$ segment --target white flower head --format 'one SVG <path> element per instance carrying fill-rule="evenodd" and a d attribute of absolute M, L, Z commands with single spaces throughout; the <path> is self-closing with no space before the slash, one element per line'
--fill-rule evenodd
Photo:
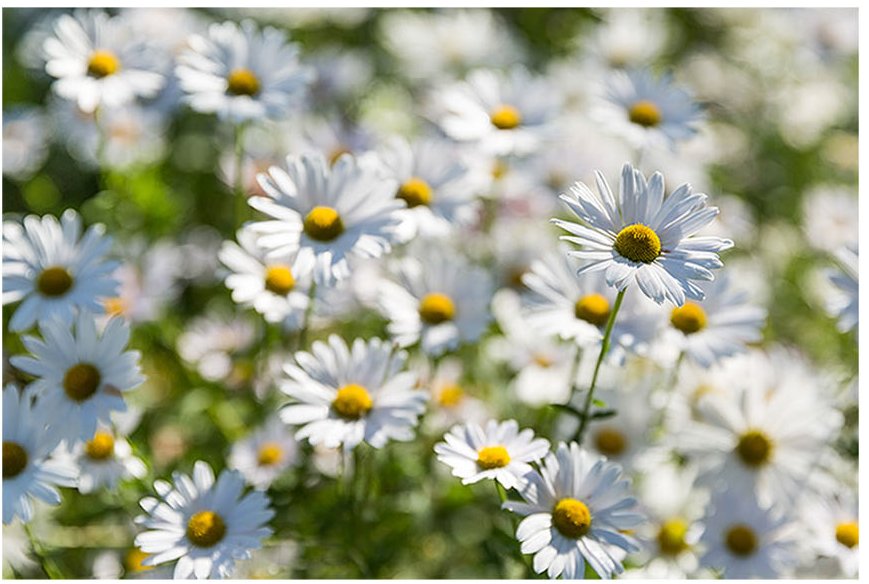
<path fill-rule="evenodd" d="M 28 180 L 41 168 L 49 154 L 49 131 L 44 114 L 37 107 L 13 107 L 3 112 L 2 139 L 2 170 L 3 174 L 20 181 Z"/>
<path fill-rule="evenodd" d="M 297 463 L 297 444 L 291 433 L 278 417 L 274 416 L 267 421 L 264 426 L 249 436 L 235 443 L 232 448 L 228 461 L 230 467 L 239 470 L 246 480 L 257 489 L 264 490 L 282 473 L 292 465 Z"/>
<path fill-rule="evenodd" d="M 141 480 L 147 472 L 146 466 L 138 457 L 134 456 L 130 445 L 126 438 L 119 435 L 108 426 L 100 425 L 93 437 L 86 441 L 77 441 L 60 456 L 69 459 L 78 471 L 77 489 L 82 493 L 91 493 L 103 488 L 114 489 L 120 479 L 136 478 Z"/>
<path fill-rule="evenodd" d="M 834 254 L 843 269 L 830 269 L 825 272 L 831 284 L 835 287 L 828 292 L 829 296 L 826 301 L 826 310 L 838 319 L 837 325 L 840 332 L 844 333 L 853 330 L 858 326 L 859 314 L 859 280 L 858 275 L 859 263 L 857 246 L 840 248 Z"/>
<path fill-rule="evenodd" d="M 846 491 L 840 491 L 839 498 L 813 496 L 806 499 L 801 506 L 801 522 L 805 527 L 808 534 L 809 546 L 816 554 L 822 557 L 833 558 L 838 565 L 842 576 L 853 579 L 858 576 L 860 551 L 859 544 L 859 517 L 857 501 L 852 494 Z"/>
<path fill-rule="evenodd" d="M 200 375 L 211 382 L 229 378 L 233 373 L 233 357 L 238 353 L 245 351 L 256 341 L 257 329 L 250 320 L 241 316 L 230 316 L 222 314 L 212 314 L 198 317 L 192 320 L 184 331 L 178 337 L 176 341 L 177 352 L 182 359 L 195 365 Z"/>

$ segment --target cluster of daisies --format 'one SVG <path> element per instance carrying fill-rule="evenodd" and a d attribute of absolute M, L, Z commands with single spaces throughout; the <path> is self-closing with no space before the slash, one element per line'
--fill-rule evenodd
<path fill-rule="evenodd" d="M 747 215 L 735 197 L 709 198 L 686 181 L 697 176 L 674 151 L 702 138 L 714 148 L 723 137 L 702 137 L 707 119 L 693 92 L 646 66 L 647 54 L 607 54 L 599 41 L 581 67 L 584 87 L 553 81 L 574 74 L 568 62 L 540 75 L 519 64 L 522 54 L 488 10 L 448 11 L 418 23 L 419 14 L 395 11 L 383 19 L 382 41 L 398 61 L 408 60 L 407 78 L 422 98 L 391 119 L 386 105 L 364 110 L 390 130 L 375 132 L 341 119 L 342 105 L 371 82 L 362 63 L 343 53 L 307 58 L 283 28 L 236 21 L 204 22 L 200 14 L 144 9 L 111 14 L 95 10 L 53 16 L 30 35 L 74 146 L 100 169 L 152 163 L 163 156 L 153 139 L 183 107 L 211 117 L 213 127 L 232 130 L 217 174 L 229 188 L 212 203 L 233 210 L 236 231 L 191 230 L 180 241 L 113 241 L 97 223 L 84 230 L 77 211 L 3 222 L 3 304 L 15 304 L 7 327 L 24 348 L 8 360 L 16 380 L 3 390 L 3 523 L 32 521 L 34 498 L 57 506 L 60 486 L 91 494 L 131 480 L 152 485 L 136 517 L 135 566 L 176 578 L 237 577 L 237 562 L 280 537 L 273 501 L 282 477 L 309 463 L 324 475 L 347 481 L 359 450 L 434 438 L 432 475 L 451 474 L 466 485 L 490 479 L 515 527 L 516 553 L 533 573 L 566 578 L 788 577 L 798 574 L 857 576 L 859 554 L 855 463 L 835 447 L 846 425 L 842 412 L 856 402 L 856 377 L 832 376 L 792 349 L 763 342 L 767 315 L 763 268 L 737 254 Z M 280 406 L 232 446 L 219 475 L 202 459 L 165 480 L 154 477 L 147 453 L 126 440 L 145 413 L 129 408 L 124 395 L 146 383 L 138 351 L 128 350 L 132 326 L 159 319 L 194 281 L 223 283 L 236 311 L 207 310 L 186 324 L 169 349 L 200 378 L 230 390 L 249 389 L 264 409 L 279 395 Z M 856 224 L 829 253 L 838 263 L 818 278 L 842 335 L 854 336 L 858 321 Z M 469 390 L 473 360 L 491 363 L 507 381 L 485 397 Z M 382 323 L 381 333 L 366 338 L 334 332 L 362 317 Z M 539 427 L 522 427 L 508 412 L 536 412 Z"/>

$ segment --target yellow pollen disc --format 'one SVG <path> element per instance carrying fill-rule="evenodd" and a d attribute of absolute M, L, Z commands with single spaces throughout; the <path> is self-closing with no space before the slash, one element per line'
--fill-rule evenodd
<path fill-rule="evenodd" d="M 685 541 L 685 536 L 688 530 L 688 524 L 680 518 L 673 518 L 663 523 L 657 535 L 657 539 L 661 552 L 665 554 L 674 555 L 682 551 L 688 547 Z"/>
<path fill-rule="evenodd" d="M 96 460 L 105 460 L 111 457 L 114 452 L 114 440 L 111 434 L 103 432 L 96 432 L 92 440 L 86 442 L 85 447 L 86 453 L 89 458 Z"/>
<path fill-rule="evenodd" d="M 610 312 L 610 307 L 609 303 L 605 297 L 599 294 L 590 294 L 583 297 L 576 301 L 574 310 L 576 318 L 583 320 L 599 327 L 605 325 L 609 318 Z"/>
<path fill-rule="evenodd" d="M 640 100 L 633 104 L 629 111 L 629 118 L 631 122 L 646 127 L 653 127 L 659 125 L 662 120 L 662 115 L 658 106 L 650 100 Z"/>
<path fill-rule="evenodd" d="M 396 195 L 397 198 L 404 200 L 409 208 L 412 208 L 421 205 L 428 205 L 432 197 L 432 189 L 425 181 L 417 177 L 412 177 L 401 185 Z"/>
<path fill-rule="evenodd" d="M 50 267 L 45 269 L 37 276 L 36 283 L 36 288 L 42 295 L 50 297 L 56 297 L 61 296 L 71 289 L 74 281 L 72 276 L 66 268 L 62 267 Z"/>
<path fill-rule="evenodd" d="M 614 244 L 614 249 L 622 256 L 634 262 L 649 263 L 653 262 L 658 256 L 661 250 L 660 240 L 657 234 L 650 228 L 641 224 L 635 224 L 624 227 L 619 233 Z"/>
<path fill-rule="evenodd" d="M 127 572 L 135 572 L 149 570 L 153 568 L 153 566 L 146 566 L 142 565 L 143 561 L 151 555 L 143 552 L 140 548 L 136 547 L 129 550 L 126 555 L 124 564 Z"/>
<path fill-rule="evenodd" d="M 304 232 L 313 239 L 318 241 L 325 242 L 333 240 L 342 234 L 344 230 L 343 222 L 335 209 L 327 206 L 316 206 L 309 212 L 304 221 Z"/>
<path fill-rule="evenodd" d="M 859 541 L 858 522 L 851 522 L 837 525 L 835 536 L 838 542 L 843 545 L 849 548 L 853 548 L 858 545 Z M 4 466 L 5 464 L 5 456 L 4 458 Z"/>
<path fill-rule="evenodd" d="M 97 50 L 92 53 L 88 63 L 88 72 L 92 77 L 103 78 L 109 76 L 117 72 L 120 67 L 120 62 L 116 55 L 110 51 L 104 50 Z"/>
<path fill-rule="evenodd" d="M 294 288 L 295 280 L 291 271 L 290 267 L 282 264 L 268 266 L 266 273 L 265 282 L 265 288 L 274 293 L 281 296 L 288 294 Z"/>
<path fill-rule="evenodd" d="M 455 306 L 450 297 L 443 293 L 437 292 L 433 292 L 424 296 L 419 307 L 419 313 L 422 320 L 431 325 L 436 325 L 453 319 L 455 315 Z"/>
<path fill-rule="evenodd" d="M 751 430 L 742 435 L 736 447 L 736 451 L 743 463 L 751 467 L 758 467 L 768 462 L 771 456 L 773 445 L 769 438 L 762 432 L 755 430 Z"/>
<path fill-rule="evenodd" d="M 492 124 L 499 129 L 506 130 L 515 128 L 521 124 L 521 115 L 518 109 L 511 105 L 503 104 L 494 109 L 489 116 Z"/>
<path fill-rule="evenodd" d="M 87 399 L 93 395 L 99 387 L 101 380 L 101 375 L 98 369 L 90 363 L 79 363 L 69 368 L 66 373 L 63 380 L 63 387 L 67 396 L 76 401 L 81 402 Z"/>
<path fill-rule="evenodd" d="M 533 361 L 538 366 L 545 368 L 551 367 L 553 365 L 554 361 L 546 355 L 541 353 L 534 354 Z"/>
<path fill-rule="evenodd" d="M 705 312 L 697 303 L 686 301 L 683 306 L 675 308 L 672 312 L 670 320 L 673 327 L 685 334 L 693 334 L 705 328 L 707 321 L 707 317 Z"/>
<path fill-rule="evenodd" d="M 597 432 L 595 436 L 595 445 L 598 451 L 608 456 L 613 457 L 617 456 L 623 452 L 626 446 L 626 440 L 623 434 L 615 428 L 608 427 L 604 427 Z"/>
<path fill-rule="evenodd" d="M 366 414 L 372 407 L 373 403 L 369 394 L 365 388 L 356 384 L 348 384 L 338 390 L 336 397 L 332 403 L 332 409 L 340 416 L 346 419 L 352 420 L 356 420 Z"/>
<path fill-rule="evenodd" d="M 757 537 L 751 528 L 742 524 L 738 524 L 729 528 L 726 534 L 726 546 L 732 553 L 738 556 L 747 556 L 753 554 L 757 546 Z"/>
<path fill-rule="evenodd" d="M 9 441 L 3 441 L 3 448 L 2 471 L 3 480 L 15 477 L 22 472 L 27 465 L 28 459 L 27 453 L 19 444 Z"/>
<path fill-rule="evenodd" d="M 460 386 L 455 383 L 451 383 L 444 386 L 441 390 L 438 396 L 438 400 L 440 404 L 446 407 L 454 407 L 463 399 L 464 393 Z"/>
<path fill-rule="evenodd" d="M 477 462 L 478 466 L 486 470 L 505 467 L 509 463 L 511 459 L 506 449 L 502 445 L 485 447 L 479 450 Z"/>
<path fill-rule="evenodd" d="M 347 148 L 342 145 L 340 145 L 333 150 L 329 156 L 330 166 L 333 166 L 342 155 L 352 153 L 350 149 Z"/>
<path fill-rule="evenodd" d="M 586 505 L 582 502 L 578 500 L 570 498 L 565 498 L 558 502 L 552 512 L 552 523 L 563 536 L 572 539 L 576 539 L 584 535 L 589 531 L 591 522 L 591 515 Z"/>
<path fill-rule="evenodd" d="M 226 527 L 224 522 L 220 516 L 212 511 L 200 511 L 192 516 L 189 520 L 186 533 L 188 538 L 194 545 L 205 548 L 214 546 L 226 535 Z"/>
<path fill-rule="evenodd" d="M 275 464 L 281 458 L 282 452 L 280 445 L 274 442 L 265 442 L 260 447 L 258 453 L 258 464 L 261 466 L 269 466 Z"/>
<path fill-rule="evenodd" d="M 227 92 L 234 95 L 243 95 L 252 96 L 257 94 L 260 89 L 260 83 L 256 75 L 250 70 L 246 68 L 236 68 L 231 71 L 227 77 Z"/>
<path fill-rule="evenodd" d="M 107 314 L 114 315 L 123 315 L 127 308 L 127 302 L 121 297 L 104 298 L 103 303 L 104 309 Z"/>

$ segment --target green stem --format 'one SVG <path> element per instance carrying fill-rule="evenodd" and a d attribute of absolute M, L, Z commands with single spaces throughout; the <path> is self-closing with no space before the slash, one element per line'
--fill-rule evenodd
<path fill-rule="evenodd" d="M 504 488 L 496 479 L 494 482 L 499 495 L 500 499 L 502 503 L 507 501 L 507 496 Z"/>
<path fill-rule="evenodd" d="M 244 191 L 243 180 L 243 162 L 244 158 L 243 137 L 245 124 L 239 124 L 235 126 L 235 143 L 234 188 L 235 202 L 236 229 L 242 225 L 246 216 L 247 197 Z"/>
<path fill-rule="evenodd" d="M 23 523 L 24 529 L 28 537 L 32 551 L 44 573 L 51 579 L 63 579 L 67 578 L 57 564 L 53 560 L 49 559 L 43 547 L 38 541 L 34 535 L 28 523 Z"/>
<path fill-rule="evenodd" d="M 658 429 L 662 429 L 667 411 L 671 403 L 673 394 L 675 391 L 675 385 L 678 378 L 678 373 L 685 355 L 685 349 L 681 350 L 672 370 L 668 383 L 664 388 L 664 390 L 667 394 L 667 400 L 660 412 L 657 420 L 655 426 Z"/>
<path fill-rule="evenodd" d="M 614 306 L 609 316 L 601 346 L 601 350 L 596 363 L 590 387 L 587 393 L 583 409 L 579 427 L 573 439 L 579 444 L 582 444 L 582 438 L 590 417 L 590 410 L 593 399 L 593 395 L 601 365 L 610 347 L 611 337 L 613 327 L 627 288 L 624 288 L 618 294 Z"/>
<path fill-rule="evenodd" d="M 316 282 L 312 280 L 309 290 L 308 299 L 308 305 L 305 312 L 302 327 L 299 333 L 299 345 L 298 349 L 304 350 L 307 345 L 307 337 L 310 319 L 313 310 L 316 290 Z"/>

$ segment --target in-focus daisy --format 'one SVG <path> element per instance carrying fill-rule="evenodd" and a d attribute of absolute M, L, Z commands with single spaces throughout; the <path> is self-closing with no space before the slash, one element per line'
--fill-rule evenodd
<path fill-rule="evenodd" d="M 79 313 L 73 330 L 57 318 L 39 322 L 39 331 L 42 339 L 27 334 L 20 339 L 32 356 L 19 355 L 9 358 L 13 366 L 38 378 L 29 386 L 39 397 L 40 405 L 50 418 L 51 431 L 69 443 L 94 438 L 98 423 L 111 425 L 111 411 L 125 411 L 127 406 L 122 396 L 123 392 L 133 389 L 145 380 L 139 369 L 139 351 L 125 351 L 130 335 L 130 328 L 121 318 L 112 318 L 98 334 L 93 315 L 84 311 Z"/>
<path fill-rule="evenodd" d="M 349 258 L 378 257 L 391 249 L 391 244 L 397 241 L 396 229 L 401 219 L 395 212 L 405 206 L 403 201 L 395 197 L 398 186 L 394 180 L 382 180 L 374 172 L 360 168 L 353 156 L 344 153 L 330 169 L 322 154 L 304 154 L 300 157 L 288 156 L 286 170 L 273 166 L 267 174 L 258 175 L 260 184 L 269 197 L 253 197 L 247 200 L 252 207 L 270 216 L 272 220 L 254 223 L 249 227 L 260 235 L 256 243 L 266 250 L 269 261 L 287 262 L 298 252 L 297 263 L 314 266 L 315 282 L 330 284 L 350 276 Z"/>
<path fill-rule="evenodd" d="M 461 478 L 463 484 L 472 484 L 484 479 L 496 479 L 505 489 L 518 488 L 523 484 L 525 475 L 533 470 L 529 463 L 537 462 L 549 452 L 549 441 L 542 438 L 535 438 L 533 430 L 527 428 L 519 432 L 519 425 L 514 419 L 499 423 L 489 419 L 484 428 L 474 422 L 463 426 L 454 426 L 444 437 L 444 442 L 435 443 L 434 450 L 438 455 L 438 460 L 451 467 L 453 476 Z"/>
<path fill-rule="evenodd" d="M 283 369 L 290 379 L 281 381 L 279 389 L 296 401 L 281 408 L 280 415 L 284 423 L 303 426 L 295 433 L 296 440 L 307 438 L 311 444 L 322 444 L 329 449 L 342 445 L 349 451 L 363 441 L 376 448 L 381 448 L 390 440 L 406 441 L 413 438 L 415 426 L 428 398 L 428 392 L 415 388 L 416 374 L 409 371 L 401 371 L 408 355 L 403 351 L 395 351 L 391 344 L 376 338 L 366 341 L 358 337 L 350 348 L 338 335 L 331 335 L 326 343 L 318 341 L 312 344 L 311 353 L 300 351 L 295 354 L 296 364 L 287 363 Z"/>
<path fill-rule="evenodd" d="M 270 499 L 261 491 L 251 491 L 243 495 L 245 483 L 238 471 L 223 470 L 216 482 L 211 466 L 202 461 L 196 461 L 192 478 L 179 472 L 173 473 L 174 486 L 160 479 L 153 484 L 161 500 L 149 496 L 141 500 L 140 505 L 147 514 L 136 517 L 136 522 L 149 530 L 136 536 L 135 544 L 145 553 L 152 554 L 141 563 L 148 567 L 175 560 L 174 579 L 182 579 L 194 577 L 198 579 L 230 577 L 236 559 L 250 559 L 250 550 L 261 548 L 261 541 L 273 532 L 266 524 L 275 514 L 269 507 Z"/>
<path fill-rule="evenodd" d="M 830 281 L 837 290 L 831 290 L 826 302 L 826 310 L 838 319 L 838 329 L 844 333 L 856 328 L 858 324 L 859 310 L 858 254 L 857 246 L 841 248 L 834 253 L 842 268 L 841 270 L 829 270 L 825 273 Z"/>
<path fill-rule="evenodd" d="M 76 480 L 76 470 L 71 464 L 48 458 L 57 443 L 45 430 L 46 422 L 41 412 L 44 406 L 40 403 L 37 408 L 32 405 L 32 394 L 28 391 L 22 395 L 14 385 L 7 385 L 3 391 L 3 486 L 3 524 L 10 524 L 15 516 L 25 523 L 31 520 L 33 513 L 32 497 L 57 506 L 61 501 L 55 486 L 74 487 Z"/>
<path fill-rule="evenodd" d="M 244 476 L 245 480 L 257 489 L 266 490 L 272 482 L 290 466 L 295 463 L 298 449 L 295 439 L 277 416 L 269 419 L 262 428 L 256 431 L 251 435 L 237 442 L 233 446 L 228 459 L 229 468 L 237 469 Z"/>
<path fill-rule="evenodd" d="M 11 221 L 3 222 L 3 304 L 23 300 L 9 320 L 9 329 L 16 332 L 29 329 L 38 320 L 46 320 L 56 316 L 68 323 L 72 321 L 76 311 L 85 310 L 96 313 L 102 312 L 100 298 L 115 296 L 118 282 L 111 277 L 112 271 L 118 267 L 118 262 L 104 260 L 113 242 L 101 224 L 91 226 L 82 237 L 81 218 L 73 209 L 63 212 L 60 223 L 54 216 L 48 215 L 41 217 L 30 215 L 24 218 L 22 225 Z"/>
<path fill-rule="evenodd" d="M 120 17 L 111 17 L 103 11 L 77 11 L 74 15 L 64 14 L 58 17 L 54 24 L 54 36 L 45 40 L 43 47 L 46 60 L 45 71 L 57 79 L 51 88 L 60 96 L 76 102 L 79 108 L 86 113 L 94 112 L 100 106 L 112 108 L 126 104 L 139 97 L 153 97 L 164 84 L 165 78 L 158 72 L 160 57 L 142 36 L 134 34 L 127 21 Z"/>
<path fill-rule="evenodd" d="M 253 20 L 245 20 L 239 25 L 231 21 L 211 24 L 206 36 L 195 34 L 188 41 L 191 50 L 179 55 L 179 64 L 176 70 L 180 85 L 187 94 L 186 99 L 193 109 L 239 122 L 267 117 L 272 118 L 286 116 L 303 94 L 307 86 L 313 79 L 313 70 L 298 63 L 299 49 L 296 44 L 287 42 L 286 32 L 268 26 L 260 32 Z"/>
<path fill-rule="evenodd" d="M 645 295 L 660 304 L 666 299 L 681 307 L 687 298 L 702 300 L 705 296 L 701 288 L 690 280 L 713 280 L 712 271 L 723 266 L 716 253 L 734 246 L 732 241 L 716 237 L 690 237 L 694 233 L 712 220 L 719 210 L 714 207 L 706 207 L 706 194 L 694 193 L 687 183 L 680 186 L 668 196 L 664 197 L 664 177 L 657 171 L 647 181 L 643 174 L 626 162 L 622 170 L 618 201 L 613 195 L 603 175 L 596 171 L 598 193 L 597 197 L 583 182 L 574 183 L 570 194 L 562 194 L 561 198 L 579 219 L 581 223 L 552 219 L 554 223 L 572 234 L 561 239 L 583 246 L 582 250 L 568 252 L 573 256 L 589 261 L 576 274 L 604 270 L 607 284 L 623 291 L 630 283 L 636 283 Z"/>
<path fill-rule="evenodd" d="M 119 479 L 134 478 L 142 479 L 148 471 L 142 461 L 134 455 L 129 443 L 125 437 L 116 434 L 110 427 L 100 426 L 91 439 L 86 441 L 78 441 L 62 456 L 67 456 L 78 471 L 77 489 L 82 493 L 91 493 L 103 488 L 114 489 Z"/>
<path fill-rule="evenodd" d="M 849 494 L 843 492 L 838 498 L 818 497 L 810 497 L 802 506 L 802 524 L 806 527 L 809 537 L 809 545 L 819 556 L 834 558 L 841 571 L 841 576 L 848 578 L 858 577 L 859 563 L 859 541 L 858 508 L 856 500 Z"/>
<path fill-rule="evenodd" d="M 589 453 L 575 443 L 559 443 L 556 453 L 548 453 L 542 464 L 542 474 L 534 470 L 524 477 L 526 481 L 519 491 L 525 502 L 505 501 L 502 507 L 525 517 L 517 528 L 516 537 L 521 543 L 521 553 L 534 554 L 533 566 L 536 573 L 546 572 L 551 579 L 562 575 L 566 579 L 583 578 L 586 561 L 601 578 L 608 578 L 623 571 L 622 563 L 614 557 L 616 550 L 635 551 L 638 547 L 634 539 L 625 533 L 643 523 L 644 517 L 635 511 L 636 500 L 627 494 L 631 482 L 620 477 L 621 466 Z"/>

